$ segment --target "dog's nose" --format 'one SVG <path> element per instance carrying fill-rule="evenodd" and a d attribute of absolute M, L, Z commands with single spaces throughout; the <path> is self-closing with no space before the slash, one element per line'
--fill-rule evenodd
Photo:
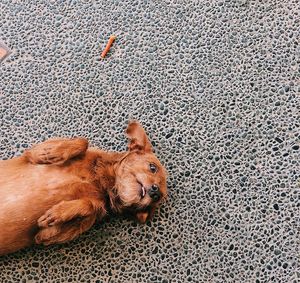
<path fill-rule="evenodd" d="M 149 196 L 155 201 L 157 201 L 160 197 L 159 187 L 156 185 L 152 185 L 149 191 Z"/>

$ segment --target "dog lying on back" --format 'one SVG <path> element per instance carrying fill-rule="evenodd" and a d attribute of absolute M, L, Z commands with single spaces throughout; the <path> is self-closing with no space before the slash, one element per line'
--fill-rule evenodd
<path fill-rule="evenodd" d="M 129 141 L 129 151 L 120 153 L 103 151 L 95 148 L 88 148 L 88 142 L 85 138 L 63 139 L 51 139 L 39 144 L 24 152 L 22 156 L 0 162 L 0 255 L 11 253 L 35 243 L 47 245 L 66 242 L 73 239 L 90 228 L 97 219 L 101 220 L 107 213 L 112 212 L 116 214 L 129 213 L 135 216 L 138 221 L 143 223 L 152 217 L 155 209 L 166 196 L 167 192 L 166 183 L 166 171 L 154 154 L 150 143 L 144 130 L 139 123 L 134 121 L 129 124 L 127 130 Z"/>

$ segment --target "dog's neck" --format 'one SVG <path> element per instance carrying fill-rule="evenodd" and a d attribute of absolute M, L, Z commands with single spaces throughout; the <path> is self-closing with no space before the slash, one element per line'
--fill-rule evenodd
<path fill-rule="evenodd" d="M 128 155 L 128 152 L 124 152 L 120 153 L 116 152 L 107 152 L 101 151 L 98 155 L 94 162 L 95 184 L 98 188 L 101 195 L 107 200 L 106 203 L 107 209 L 115 213 L 120 213 L 122 206 L 115 187 L 116 181 L 116 168 L 121 161 Z"/>

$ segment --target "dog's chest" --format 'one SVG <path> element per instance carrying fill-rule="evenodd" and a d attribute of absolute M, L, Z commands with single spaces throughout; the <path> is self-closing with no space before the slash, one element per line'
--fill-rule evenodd
<path fill-rule="evenodd" d="M 43 187 L 50 189 L 53 188 L 58 187 L 66 183 L 72 183 L 70 182 L 80 181 L 79 177 L 59 169 L 56 166 L 52 168 L 51 169 L 49 165 L 36 165 L 34 169 L 35 170 L 32 170 L 30 175 L 25 177 L 26 178 L 26 182 L 33 183 L 38 184 L 38 183 Z M 31 182 L 27 179 L 32 179 L 32 182 Z"/>

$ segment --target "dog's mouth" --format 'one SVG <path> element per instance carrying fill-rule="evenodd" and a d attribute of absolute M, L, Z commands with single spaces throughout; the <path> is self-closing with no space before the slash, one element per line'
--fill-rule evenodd
<path fill-rule="evenodd" d="M 146 194 L 146 189 L 141 182 L 138 181 L 138 183 L 140 186 L 140 194 L 141 198 L 144 198 Z"/>

